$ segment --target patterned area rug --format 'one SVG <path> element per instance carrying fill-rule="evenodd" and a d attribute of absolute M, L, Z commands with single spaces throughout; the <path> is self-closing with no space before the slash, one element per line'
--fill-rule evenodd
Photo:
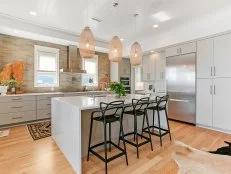
<path fill-rule="evenodd" d="M 29 124 L 27 126 L 31 136 L 32 136 L 33 140 L 37 140 L 51 136 L 51 121 L 44 121 L 46 122 L 41 122 L 37 123 Z"/>

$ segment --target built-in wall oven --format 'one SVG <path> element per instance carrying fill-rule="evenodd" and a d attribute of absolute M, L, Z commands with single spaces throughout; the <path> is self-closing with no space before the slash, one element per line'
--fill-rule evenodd
<path fill-rule="evenodd" d="M 130 77 L 120 77 L 120 81 L 124 86 L 127 94 L 128 92 L 128 94 L 131 93 L 130 79 Z"/>

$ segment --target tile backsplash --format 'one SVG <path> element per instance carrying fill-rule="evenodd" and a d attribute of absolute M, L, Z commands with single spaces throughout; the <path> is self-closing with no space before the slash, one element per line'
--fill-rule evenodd
<path fill-rule="evenodd" d="M 49 47 L 56 48 L 60 50 L 59 67 L 66 69 L 67 65 L 68 48 L 67 46 L 50 43 L 33 40 L 27 39 L 11 36 L 0 34 L 0 69 L 4 65 L 12 62 L 15 60 L 20 60 L 24 62 L 26 68 L 24 77 L 22 90 L 29 92 L 38 92 L 61 91 L 82 91 L 81 80 L 81 74 L 69 73 L 60 73 L 60 84 L 58 88 L 35 88 L 34 85 L 34 46 L 37 45 Z M 110 62 L 108 58 L 108 54 L 104 53 L 96 52 L 98 58 L 99 80 L 104 77 L 105 74 L 110 74 Z M 82 64 L 80 56 L 78 51 L 79 64 Z"/>

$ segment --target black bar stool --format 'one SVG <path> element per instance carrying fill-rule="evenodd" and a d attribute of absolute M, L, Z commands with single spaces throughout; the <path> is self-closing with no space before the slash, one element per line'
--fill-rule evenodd
<path fill-rule="evenodd" d="M 129 144 L 135 146 L 137 150 L 137 158 L 139 158 L 139 147 L 145 144 L 150 143 L 151 145 L 151 150 L 153 150 L 152 142 L 151 137 L 150 131 L 148 127 L 149 135 L 149 137 L 144 136 L 138 133 L 138 128 L 137 117 L 142 115 L 144 120 L 146 117 L 146 122 L 149 128 L 149 123 L 147 115 L 146 109 L 149 103 L 149 97 L 145 97 L 138 100 L 137 99 L 133 99 L 132 101 L 132 105 L 128 106 L 127 105 L 124 109 L 124 114 L 131 115 L 134 117 L 134 131 L 126 134 L 124 134 L 124 138 L 125 137 L 130 135 L 134 135 L 134 142 L 130 141 L 126 139 L 125 138 L 124 141 Z M 140 143 L 138 141 L 138 136 L 145 139 L 146 140 Z M 121 139 L 122 141 L 123 137 L 121 136 L 120 135 L 119 142 L 119 144 Z M 128 109 L 129 108 L 131 109 Z M 122 131 L 121 132 L 122 134 Z"/>
<path fill-rule="evenodd" d="M 90 152 L 96 156 L 100 159 L 105 162 L 105 173 L 107 173 L 107 163 L 123 155 L 125 155 L 126 160 L 126 164 L 128 165 L 128 161 L 127 156 L 126 147 L 124 139 L 124 134 L 122 122 L 122 116 L 124 108 L 124 101 L 120 100 L 121 101 L 116 101 L 109 103 L 105 103 L 101 102 L 100 105 L 100 111 L 96 111 L 92 112 L 91 117 L 90 130 L 89 139 L 88 152 L 87 161 L 89 160 L 89 156 Z M 104 142 L 99 143 L 92 146 L 91 145 L 92 130 L 93 126 L 93 121 L 98 121 L 103 123 L 104 127 Z M 119 122 L 120 124 L 120 132 L 121 138 L 123 141 L 124 149 L 123 149 L 111 141 L 111 123 L 113 123 L 114 122 Z M 107 146 L 109 143 L 109 153 L 111 150 L 111 144 L 122 152 L 120 153 L 109 158 L 108 159 L 107 152 Z M 104 150 L 105 156 L 103 157 L 93 150 L 97 147 L 104 145 Z M 107 123 L 109 126 L 109 140 L 107 140 Z M 100 116 L 95 116 L 96 113 L 100 113 Z"/>
<path fill-rule="evenodd" d="M 162 147 L 162 137 L 168 134 L 169 134 L 170 139 L 171 141 L 171 134 L 170 130 L 168 117 L 167 110 L 167 105 L 169 96 L 167 95 L 162 97 L 157 96 L 155 101 L 149 103 L 147 110 L 152 110 L 153 112 L 153 122 L 151 126 L 147 125 L 146 129 L 145 127 L 144 129 L 144 121 L 143 119 L 142 131 L 143 129 L 142 133 L 143 135 L 143 132 L 149 133 L 150 128 L 152 128 L 152 130 L 151 134 L 159 137 L 160 139 L 160 143 Z M 160 122 L 160 111 L 165 111 L 165 113 L 168 129 L 161 128 Z M 155 126 L 155 111 L 157 111 L 158 119 L 158 126 Z M 158 129 L 158 132 L 160 133 L 156 133 L 155 134 L 154 129 Z M 148 128 L 148 132 L 147 130 Z"/>

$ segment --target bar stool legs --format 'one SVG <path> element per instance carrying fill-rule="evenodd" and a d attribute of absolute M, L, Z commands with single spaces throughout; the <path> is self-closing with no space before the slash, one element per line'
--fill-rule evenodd
<path fill-rule="evenodd" d="M 91 119 L 90 128 L 89 139 L 88 150 L 87 161 L 89 161 L 90 150 L 91 140 L 92 135 L 93 123 L 93 118 L 94 112 L 92 112 L 91 115 Z"/>
<path fill-rule="evenodd" d="M 149 125 L 148 124 L 146 128 L 144 128 L 144 118 L 143 120 L 142 131 L 143 129 L 142 133 L 143 135 L 143 132 L 148 133 L 150 132 L 150 134 L 154 135 L 159 137 L 160 141 L 160 145 L 162 146 L 163 145 L 162 138 L 164 136 L 167 134 L 169 134 L 170 140 L 172 140 L 171 135 L 171 133 L 169 123 L 167 112 L 167 111 L 168 110 L 164 109 L 166 121 L 167 123 L 167 129 L 165 129 L 161 128 L 160 111 L 158 108 L 156 109 L 149 109 L 153 111 L 153 121 L 151 126 Z M 157 112 L 158 124 L 159 125 L 155 126 L 155 112 Z M 154 129 L 157 129 L 158 131 L 158 133 L 156 133 L 155 134 Z M 148 131 L 148 129 L 152 128 L 152 132 L 151 133 L 149 129 Z M 148 115 L 148 113 L 145 114 Z M 147 117 L 148 119 L 148 116 Z"/>
<path fill-rule="evenodd" d="M 105 158 L 104 163 L 105 161 L 105 173 L 107 174 L 107 130 L 106 132 L 107 128 L 107 126 L 108 125 L 104 124 L 104 146 Z"/>

